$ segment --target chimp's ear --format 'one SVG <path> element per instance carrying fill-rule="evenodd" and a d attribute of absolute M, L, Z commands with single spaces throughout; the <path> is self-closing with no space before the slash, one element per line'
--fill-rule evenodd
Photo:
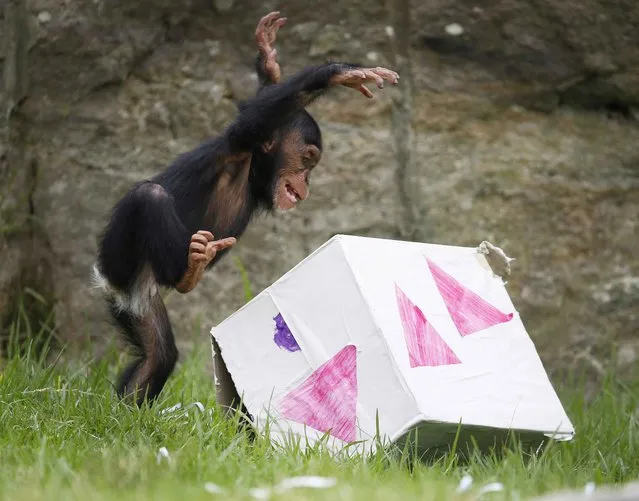
<path fill-rule="evenodd" d="M 268 153 L 272 151 L 274 148 L 276 144 L 276 139 L 270 139 L 272 140 L 262 143 L 261 148 L 264 153 Z"/>

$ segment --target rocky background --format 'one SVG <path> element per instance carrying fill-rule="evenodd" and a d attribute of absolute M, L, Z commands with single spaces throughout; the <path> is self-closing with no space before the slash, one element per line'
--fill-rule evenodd
<path fill-rule="evenodd" d="M 367 100 L 350 89 L 340 89 L 311 108 L 324 130 L 326 149 L 322 164 L 315 174 L 310 199 L 290 214 L 259 219 L 232 253 L 244 264 L 256 293 L 336 233 L 425 240 L 430 242 L 474 246 L 487 238 L 516 259 L 508 288 L 548 369 L 556 379 L 566 368 L 581 367 L 596 379 L 612 366 L 611 347 L 615 350 L 620 375 L 636 368 L 639 352 L 639 4 L 634 0 L 499 0 L 357 1 L 311 3 L 244 0 L 123 1 L 107 0 L 4 0 L 0 33 L 3 66 L 0 159 L 0 312 L 6 338 L 17 317 L 30 320 L 33 332 L 51 327 L 60 339 L 97 350 L 112 336 L 101 300 L 88 282 L 98 237 L 112 205 L 134 181 L 157 172 L 181 152 L 222 129 L 235 115 L 235 101 L 254 93 L 254 27 L 261 16 L 276 8 L 290 19 L 277 38 L 279 55 L 285 76 L 311 63 L 340 59 L 399 69 L 402 86 L 376 93 L 376 100 Z M 168 305 L 182 349 L 208 343 L 208 329 L 245 302 L 239 262 L 229 257 L 189 296 L 170 295 Z"/>

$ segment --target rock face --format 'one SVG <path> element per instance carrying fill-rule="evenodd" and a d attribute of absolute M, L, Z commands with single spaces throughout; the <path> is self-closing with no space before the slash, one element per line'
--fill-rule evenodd
<path fill-rule="evenodd" d="M 410 235 L 430 242 L 473 246 L 488 239 L 516 258 L 508 288 L 548 368 L 558 370 L 577 364 L 599 373 L 607 370 L 611 343 L 616 344 L 622 373 L 637 365 L 639 316 L 639 129 L 636 124 L 639 100 L 639 4 L 633 0 L 502 0 L 498 1 L 438 0 L 411 3 L 411 46 L 414 161 L 398 176 L 390 112 L 395 89 L 385 89 L 370 101 L 348 89 L 340 89 L 311 108 L 324 130 L 326 149 L 322 165 L 314 176 L 310 199 L 293 213 L 258 219 L 233 252 L 246 267 L 255 292 L 261 290 L 335 233 L 402 238 L 406 204 L 414 213 Z M 111 333 L 100 298 L 88 283 L 97 240 L 111 207 L 131 183 L 161 169 L 178 154 L 221 130 L 235 115 L 235 103 L 255 90 L 253 33 L 259 17 L 277 6 L 272 2 L 149 1 L 129 2 L 34 0 L 30 2 L 29 94 L 20 110 L 28 119 L 28 148 L 38 169 L 32 208 L 46 230 L 52 261 L 59 334 L 68 341 L 91 336 L 97 346 Z M 387 36 L 388 15 L 382 2 L 330 2 L 310 12 L 304 2 L 290 2 L 284 13 L 290 21 L 280 32 L 278 50 L 285 76 L 307 64 L 339 59 L 392 67 L 392 55 Z M 227 257 L 189 296 L 170 295 L 167 301 L 181 347 L 207 342 L 207 330 L 245 302 L 237 261 Z"/>

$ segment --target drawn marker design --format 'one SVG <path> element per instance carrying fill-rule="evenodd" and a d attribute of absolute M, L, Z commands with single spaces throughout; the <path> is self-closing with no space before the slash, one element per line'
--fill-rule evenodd
<path fill-rule="evenodd" d="M 463 285 L 432 261 L 426 258 L 429 268 L 454 323 L 462 337 L 466 336 L 496 325 L 510 321 L 513 317 L 513 313 L 506 314 L 501 311 L 483 299 L 478 295 Z"/>
<path fill-rule="evenodd" d="M 301 349 L 298 344 L 280 312 L 273 319 L 275 322 L 275 328 L 274 341 L 277 346 L 287 351 L 292 352 L 300 351 Z"/>
<path fill-rule="evenodd" d="M 279 404 L 280 411 L 285 418 L 305 425 L 323 433 L 327 433 L 346 442 L 353 442 L 356 438 L 357 369 L 356 350 L 355 345 L 347 345 L 332 358 L 317 369 L 299 386 L 284 397 Z"/>
<path fill-rule="evenodd" d="M 413 303 L 396 284 L 396 296 L 411 368 L 423 366 L 435 366 L 459 364 L 461 361 L 424 315 L 420 308 Z"/>

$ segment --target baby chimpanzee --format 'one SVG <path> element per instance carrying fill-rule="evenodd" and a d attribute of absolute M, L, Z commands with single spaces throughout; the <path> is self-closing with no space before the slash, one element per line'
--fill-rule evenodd
<path fill-rule="evenodd" d="M 257 63 L 260 86 L 256 96 L 240 105 L 238 116 L 224 132 L 179 156 L 162 172 L 150 179 L 135 184 L 115 206 L 100 242 L 98 260 L 94 270 L 97 282 L 104 290 L 111 313 L 123 334 L 136 350 L 136 358 L 120 375 L 116 390 L 121 397 L 130 397 L 139 405 L 146 397 L 152 402 L 161 391 L 177 362 L 178 352 L 167 312 L 159 291 L 160 287 L 174 288 L 181 293 L 187 293 L 197 285 L 205 270 L 211 268 L 234 244 L 246 228 L 252 216 L 261 210 L 290 209 L 309 195 L 309 175 L 320 159 L 322 152 L 321 129 L 304 107 L 335 86 L 342 85 L 356 89 L 369 98 L 374 97 L 365 84 L 372 81 L 381 89 L 386 81 L 397 84 L 398 74 L 383 68 L 364 68 L 344 63 L 330 63 L 307 68 L 280 83 L 280 70 L 273 47 L 277 31 L 287 20 L 275 12 L 261 19 L 256 31 L 259 53 Z"/>

